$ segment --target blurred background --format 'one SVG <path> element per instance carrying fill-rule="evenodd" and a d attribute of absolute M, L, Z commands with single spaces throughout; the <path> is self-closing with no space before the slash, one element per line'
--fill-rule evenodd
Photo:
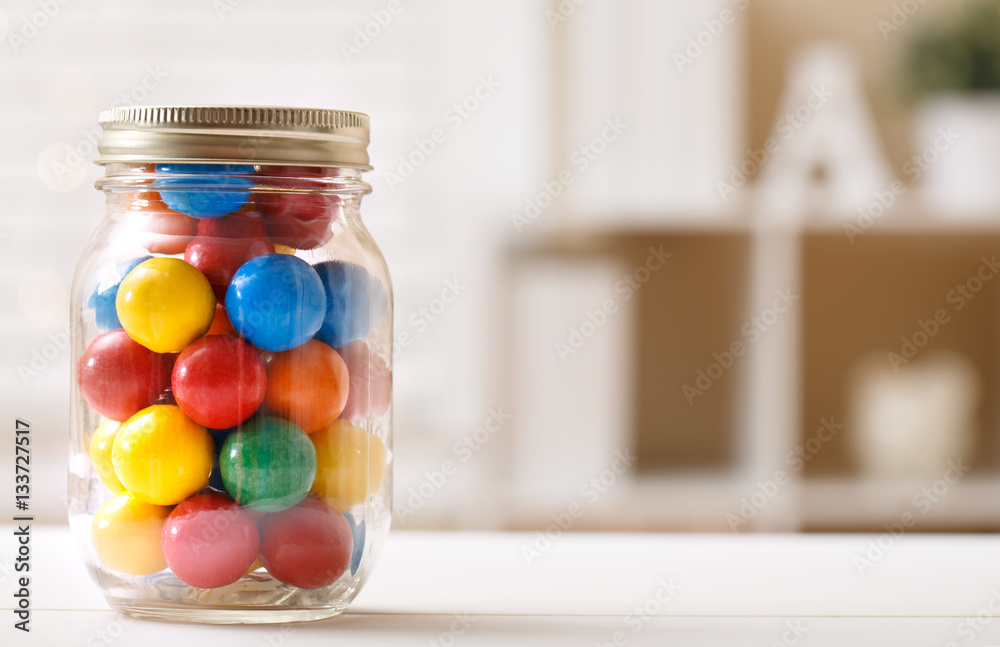
<path fill-rule="evenodd" d="M 1000 279 L 1000 83 L 1000 3 L 969 0 L 511 0 L 477 3 L 441 0 L 311 1 L 212 0 L 155 3 L 144 0 L 5 0 L 0 15 L 0 332 L 3 354 L 0 388 L 4 425 L 25 417 L 35 429 L 34 503 L 39 521 L 65 523 L 69 385 L 68 291 L 76 258 L 103 214 L 103 197 L 94 187 L 98 110 L 114 105 L 235 104 L 312 106 L 364 111 L 372 117 L 372 194 L 362 205 L 366 222 L 389 262 L 395 289 L 395 527 L 529 530 L 553 537 L 567 530 L 815 531 L 996 531 L 1000 524 Z M 12 474 L 10 442 L 0 452 Z"/>

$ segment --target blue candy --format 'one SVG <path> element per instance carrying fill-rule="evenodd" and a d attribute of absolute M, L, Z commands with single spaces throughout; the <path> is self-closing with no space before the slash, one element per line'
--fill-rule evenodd
<path fill-rule="evenodd" d="M 114 330 L 122 327 L 117 314 L 116 301 L 121 282 L 129 272 L 142 262 L 154 257 L 150 256 L 143 256 L 126 261 L 107 268 L 99 274 L 99 281 L 87 304 L 95 309 L 97 326 L 104 330 Z"/>
<path fill-rule="evenodd" d="M 350 512 L 345 512 L 344 514 L 350 526 L 353 539 L 353 546 L 350 564 L 350 568 L 351 576 L 355 574 L 359 568 L 365 547 L 366 525 L 364 521 L 357 523 Z"/>
<path fill-rule="evenodd" d="M 237 210 L 247 202 L 250 196 L 249 189 L 253 188 L 253 181 L 247 178 L 228 176 L 253 174 L 255 168 L 251 165 L 187 164 L 157 164 L 156 169 L 157 173 L 177 173 L 204 177 L 160 177 L 153 182 L 155 187 L 165 189 L 159 193 L 165 204 L 172 209 L 198 219 L 217 218 Z M 191 187 L 189 191 L 176 190 Z"/>
<path fill-rule="evenodd" d="M 366 339 L 372 326 L 378 323 L 386 313 L 388 308 L 387 296 L 380 282 L 369 274 L 362 266 L 342 261 L 329 261 L 316 264 L 315 269 L 323 282 L 327 303 L 323 324 L 316 337 L 334 348 L 341 348 L 355 341 Z"/>
<path fill-rule="evenodd" d="M 283 351 L 302 345 L 316 334 L 322 324 L 326 306 L 326 299 L 322 282 L 313 267 L 303 260 L 287 254 L 267 254 L 252 259 L 241 266 L 234 276 L 227 290 L 225 304 L 231 322 L 237 332 L 258 348 L 271 351 Z"/>

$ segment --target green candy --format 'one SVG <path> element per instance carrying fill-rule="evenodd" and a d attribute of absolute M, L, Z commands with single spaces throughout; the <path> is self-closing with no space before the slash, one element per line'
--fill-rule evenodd
<path fill-rule="evenodd" d="M 272 417 L 259 417 L 243 425 L 226 439 L 220 454 L 220 470 L 227 492 L 240 504 L 261 512 L 274 512 L 290 508 L 304 499 L 314 481 L 317 470 L 317 461 L 315 449 L 308 436 L 297 426 L 283 419 Z"/>

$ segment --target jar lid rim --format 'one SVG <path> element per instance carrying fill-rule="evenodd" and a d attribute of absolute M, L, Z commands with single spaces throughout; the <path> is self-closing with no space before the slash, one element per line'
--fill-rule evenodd
<path fill-rule="evenodd" d="M 369 140 L 369 117 L 365 113 L 328 109 L 267 106 L 127 106 L 111 108 L 101 112 L 98 120 L 103 132 L 98 144 L 100 156 L 96 163 L 171 161 L 175 162 L 242 163 L 333 166 L 349 166 L 371 171 L 367 150 Z"/>

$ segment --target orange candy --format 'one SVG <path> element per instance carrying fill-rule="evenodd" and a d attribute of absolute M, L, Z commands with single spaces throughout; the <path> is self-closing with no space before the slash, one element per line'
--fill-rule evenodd
<path fill-rule="evenodd" d="M 206 335 L 229 335 L 238 336 L 230 321 L 227 313 L 222 303 L 217 302 L 213 321 Z"/>
<path fill-rule="evenodd" d="M 275 354 L 267 369 L 267 390 L 265 398 L 265 406 L 298 426 L 307 433 L 313 433 L 328 426 L 339 417 L 346 404 L 349 391 L 349 376 L 347 366 L 339 354 L 326 344 L 317 340 L 311 340 L 296 348 Z"/>

